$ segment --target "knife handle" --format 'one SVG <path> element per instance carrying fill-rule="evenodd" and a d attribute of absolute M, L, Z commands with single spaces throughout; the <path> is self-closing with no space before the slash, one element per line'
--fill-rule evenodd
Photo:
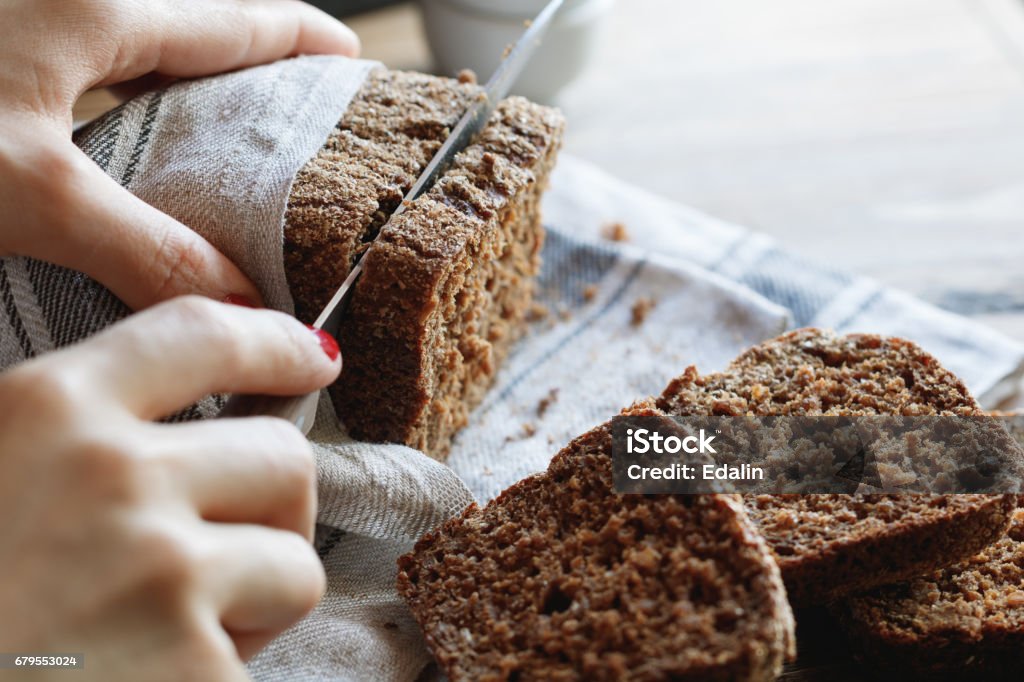
<path fill-rule="evenodd" d="M 256 416 L 267 416 L 285 419 L 301 430 L 304 435 L 309 433 L 315 420 L 319 395 L 319 391 L 300 396 L 238 395 L 232 395 L 217 416 L 221 418 L 236 418 Z"/>

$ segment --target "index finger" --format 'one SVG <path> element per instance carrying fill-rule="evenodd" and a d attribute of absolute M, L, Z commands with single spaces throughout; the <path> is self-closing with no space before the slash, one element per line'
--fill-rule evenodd
<path fill-rule="evenodd" d="M 98 397 L 102 392 L 143 420 L 166 416 L 212 393 L 250 393 L 276 395 L 302 395 L 326 386 L 336 379 L 341 368 L 340 352 L 333 338 L 310 330 L 289 315 L 217 303 L 200 297 L 183 297 L 149 309 L 115 325 L 82 344 L 64 351 L 63 361 L 86 369 Z"/>
<path fill-rule="evenodd" d="M 122 28 L 115 31 L 114 40 L 119 43 L 110 64 L 100 65 L 99 81 L 91 85 L 106 85 L 133 79 L 154 71 L 173 77 L 199 77 L 247 67 L 301 54 L 334 54 L 355 57 L 361 48 L 358 38 L 347 26 L 320 10 L 298 0 L 194 0 L 187 2 L 162 0 L 154 3 L 143 3 L 143 10 L 124 20 Z"/>

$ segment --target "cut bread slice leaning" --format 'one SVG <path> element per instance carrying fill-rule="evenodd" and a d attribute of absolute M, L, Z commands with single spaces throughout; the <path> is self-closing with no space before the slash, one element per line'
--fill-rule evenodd
<path fill-rule="evenodd" d="M 423 538 L 411 553 L 401 558 L 398 585 L 425 634 L 429 648 L 450 680 L 717 680 L 773 680 L 794 651 L 794 623 L 777 567 L 764 541 L 749 520 L 737 495 L 617 495 L 611 489 L 610 432 L 608 423 L 574 440 L 554 458 L 547 471 L 517 483 L 482 509 L 474 507 Z"/>
<path fill-rule="evenodd" d="M 837 604 L 833 609 L 849 633 L 859 655 L 874 666 L 906 671 L 932 679 L 951 679 L 1020 680 L 1024 647 L 1024 508 L 1016 512 L 1011 528 L 1004 537 L 978 554 L 958 564 L 903 583 L 884 587 L 863 596 L 852 597 Z"/>
<path fill-rule="evenodd" d="M 792 605 L 822 605 L 843 596 L 911 578 L 971 556 L 1003 536 L 1016 503 L 1013 495 L 821 495 L 750 495 L 745 498 L 749 512 L 777 559 Z M 723 372 L 701 376 L 693 366 L 670 384 L 656 403 L 667 414 L 678 415 L 947 415 L 980 416 L 984 414 L 961 381 L 915 344 L 901 339 L 867 335 L 838 336 L 825 330 L 805 329 L 791 332 L 744 352 Z"/>

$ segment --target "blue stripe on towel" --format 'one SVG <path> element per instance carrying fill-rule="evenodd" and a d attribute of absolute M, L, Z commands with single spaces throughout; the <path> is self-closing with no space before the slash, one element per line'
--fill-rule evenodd
<path fill-rule="evenodd" d="M 121 132 L 125 108 L 122 104 L 97 120 L 90 123 L 74 134 L 74 142 L 102 169 L 107 172 L 111 162 L 118 138 Z"/>
<path fill-rule="evenodd" d="M 130 310 L 107 289 L 84 274 L 48 263 L 32 259 L 26 259 L 26 269 L 38 305 L 44 317 L 54 345 L 58 348 L 72 344 L 97 332 L 130 314 Z M 75 305 L 67 305 L 72 300 Z"/>
<path fill-rule="evenodd" d="M 0 302 L 16 335 L 24 358 L 28 359 L 35 356 L 35 350 L 30 337 L 26 329 L 19 313 L 6 271 L 4 260 L 0 259 Z"/>
<path fill-rule="evenodd" d="M 161 106 L 164 90 L 159 90 L 150 95 L 150 99 L 148 103 L 140 131 L 134 148 L 128 164 L 120 181 L 123 187 L 130 187 L 132 181 L 141 158 L 147 149 L 152 130 Z"/>
<path fill-rule="evenodd" d="M 764 252 L 755 264 L 740 277 L 739 281 L 771 301 L 791 311 L 795 325 L 801 327 L 810 325 L 820 310 L 838 295 L 843 289 L 854 281 L 851 276 L 822 267 L 776 248 L 770 248 Z"/>
<path fill-rule="evenodd" d="M 542 266 L 537 281 L 536 301 L 545 305 L 572 308 L 581 307 L 585 302 L 584 293 L 587 287 L 601 281 L 619 260 L 620 254 L 614 249 L 607 246 L 579 241 L 556 230 L 548 228 L 546 241 L 542 253 Z"/>

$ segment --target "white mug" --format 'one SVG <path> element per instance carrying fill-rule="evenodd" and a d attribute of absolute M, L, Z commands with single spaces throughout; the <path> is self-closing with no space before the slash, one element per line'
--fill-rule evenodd
<path fill-rule="evenodd" d="M 442 74 L 453 75 L 465 68 L 472 69 L 483 82 L 493 73 L 509 46 L 515 43 L 526 28 L 526 22 L 540 12 L 547 4 L 547 0 L 421 0 L 425 27 L 437 68 Z M 605 21 L 614 0 L 566 0 L 533 58 L 512 91 L 542 103 L 550 103 L 561 89 L 580 74 L 602 42 Z"/>

